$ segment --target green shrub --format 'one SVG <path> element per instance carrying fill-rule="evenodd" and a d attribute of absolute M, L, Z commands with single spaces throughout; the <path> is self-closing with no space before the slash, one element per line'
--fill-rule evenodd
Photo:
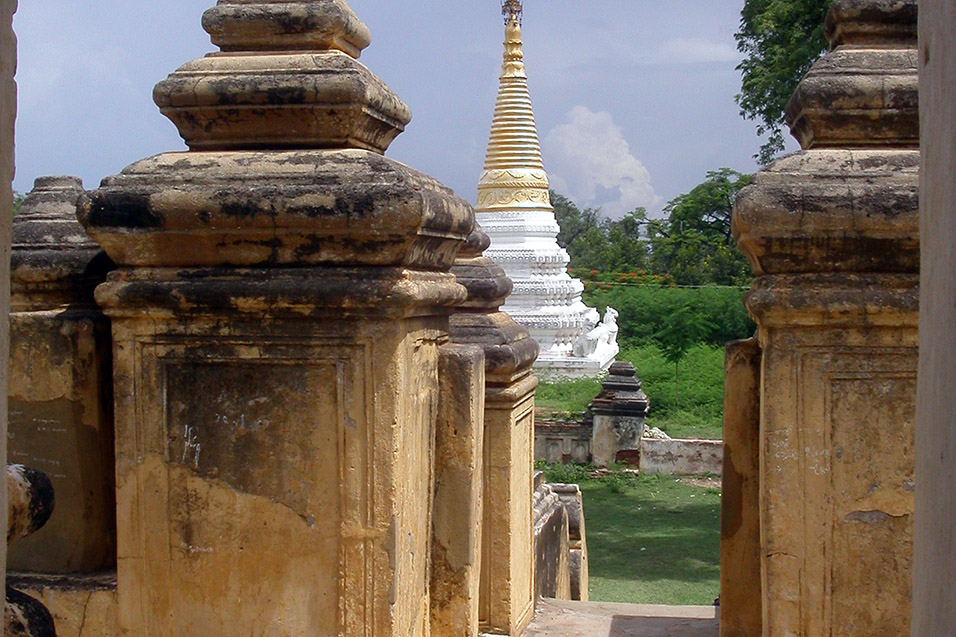
<path fill-rule="evenodd" d="M 539 471 L 543 471 L 547 482 L 558 484 L 581 484 L 592 479 L 590 474 L 594 469 L 592 465 L 571 464 L 573 463 L 563 464 L 560 463 L 552 464 L 542 461 L 535 462 L 535 469 Z"/>
<path fill-rule="evenodd" d="M 642 285 L 628 286 L 586 282 L 585 300 L 603 312 L 608 305 L 619 311 L 619 342 L 623 348 L 633 348 L 654 343 L 653 337 L 670 324 L 678 313 L 687 312 L 701 317 L 707 328 L 701 336 L 701 342 L 720 347 L 731 341 L 748 338 L 754 334 L 755 326 L 742 303 L 744 289 L 719 287 L 687 288 L 666 287 L 657 285 Z"/>

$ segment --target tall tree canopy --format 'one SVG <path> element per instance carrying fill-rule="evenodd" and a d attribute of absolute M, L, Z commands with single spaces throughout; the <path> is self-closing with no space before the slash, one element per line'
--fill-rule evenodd
<path fill-rule="evenodd" d="M 552 192 L 552 201 L 561 230 L 557 241 L 570 252 L 572 269 L 594 270 L 605 273 L 642 270 L 655 275 L 669 275 L 677 285 L 746 285 L 752 279 L 748 261 L 737 248 L 731 233 L 731 219 L 734 201 L 738 192 L 750 182 L 751 177 L 727 168 L 708 172 L 705 181 L 687 193 L 674 198 L 665 208 L 668 218 L 649 220 L 644 209 L 640 207 L 617 221 L 602 218 L 597 210 L 587 208 L 582 210 L 565 197 Z"/>
<path fill-rule="evenodd" d="M 752 278 L 748 261 L 737 248 L 731 232 L 731 220 L 734 201 L 738 192 L 750 183 L 752 177 L 727 168 L 708 172 L 705 181 L 688 192 L 673 199 L 666 207 L 667 219 L 649 222 L 648 229 L 651 245 L 650 268 L 652 272 L 669 274 L 678 285 L 744 285 Z"/>
<path fill-rule="evenodd" d="M 742 72 L 742 88 L 736 99 L 744 117 L 757 121 L 758 135 L 770 134 L 756 157 L 763 164 L 767 164 L 784 149 L 784 110 L 797 85 L 813 64 L 828 49 L 823 27 L 826 15 L 832 0 L 745 0 L 739 30 L 735 36 L 738 50 L 746 56 L 737 68 Z"/>
<path fill-rule="evenodd" d="M 644 208 L 638 208 L 616 221 L 601 217 L 598 210 L 590 208 L 580 209 L 566 197 L 552 191 L 551 198 L 557 220 L 561 229 L 557 239 L 559 244 L 566 249 L 571 257 L 571 267 L 597 270 L 607 272 L 619 272 L 646 267 L 648 247 L 641 228 L 646 222 L 646 212 Z"/>
<path fill-rule="evenodd" d="M 19 210 L 19 209 L 22 204 L 25 197 L 24 195 L 16 191 L 13 191 L 13 213 L 15 217 Z"/>

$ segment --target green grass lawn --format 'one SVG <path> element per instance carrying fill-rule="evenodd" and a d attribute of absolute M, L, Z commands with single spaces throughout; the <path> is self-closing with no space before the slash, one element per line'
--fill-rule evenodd
<path fill-rule="evenodd" d="M 586 379 L 552 382 L 540 382 L 535 394 L 535 403 L 537 408 L 547 416 L 564 417 L 578 417 L 582 415 L 590 402 L 599 393 L 601 386 L 601 379 Z"/>
<path fill-rule="evenodd" d="M 671 476 L 636 476 L 617 474 L 599 479 L 590 479 L 581 469 L 553 466 L 546 469 L 550 481 L 577 481 L 583 491 L 590 573 L 590 594 L 593 601 L 680 605 L 710 605 L 719 594 L 720 492 L 717 480 Z"/>
<path fill-rule="evenodd" d="M 623 350 L 618 359 L 633 362 L 644 385 L 644 390 L 652 402 L 647 421 L 648 426 L 660 428 L 673 438 L 693 438 L 722 439 L 723 379 L 723 349 L 702 345 L 692 348 L 676 371 L 674 365 L 666 361 L 656 346 L 650 345 Z M 588 404 L 600 390 L 600 380 L 583 379 L 540 384 L 536 394 L 536 403 L 543 417 L 579 416 L 583 414 Z M 679 382 L 674 381 L 679 372 Z"/>

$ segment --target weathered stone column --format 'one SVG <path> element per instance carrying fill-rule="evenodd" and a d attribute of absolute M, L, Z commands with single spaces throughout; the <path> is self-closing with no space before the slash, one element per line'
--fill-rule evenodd
<path fill-rule="evenodd" d="M 914 487 L 914 422 L 917 361 L 919 242 L 918 211 L 919 139 L 915 0 L 836 0 L 825 22 L 832 49 L 804 78 L 786 111 L 790 127 L 805 150 L 771 164 L 739 195 L 734 218 L 735 233 L 758 278 L 745 302 L 756 320 L 762 353 L 760 436 L 760 490 L 764 635 L 905 635 L 910 628 Z"/>
<path fill-rule="evenodd" d="M 342 0 L 304 2 L 224 0 L 204 15 L 203 25 L 223 51 L 186 64 L 155 88 L 154 99 L 179 128 L 192 152 L 164 154 L 135 163 L 109 179 L 81 205 L 81 221 L 119 266 L 95 294 L 113 321 L 117 474 L 119 622 L 126 635 L 239 634 L 413 636 L 428 635 L 433 447 L 437 414 L 439 346 L 447 340 L 448 314 L 467 294 L 448 271 L 475 222 L 470 206 L 432 179 L 382 155 L 410 118 L 407 107 L 356 58 L 369 42 L 369 31 Z"/>
<path fill-rule="evenodd" d="M 760 536 L 760 387 L 761 352 L 756 338 L 729 343 L 725 352 L 725 383 L 723 425 L 723 457 L 721 499 L 720 637 L 746 637 L 762 635 L 761 541 Z"/>
<path fill-rule="evenodd" d="M 526 330 L 499 309 L 513 286 L 501 268 L 483 254 L 491 242 L 486 235 L 478 229 L 470 237 L 453 269 L 458 281 L 468 289 L 468 300 L 451 319 L 451 337 L 455 343 L 480 345 L 485 351 L 486 385 L 484 427 L 484 521 L 482 531 L 482 559 L 479 616 L 483 631 L 519 636 L 532 617 L 534 605 L 534 562 L 532 508 L 534 394 L 538 381 L 531 371 L 539 347 Z"/>
<path fill-rule="evenodd" d="M 440 348 L 439 373 L 441 380 L 435 448 L 434 503 L 431 576 L 431 611 L 430 634 L 451 637 L 477 637 L 479 629 L 479 610 L 482 517 L 483 513 L 483 453 L 485 368 L 484 351 L 476 346 L 446 345 Z"/>
<path fill-rule="evenodd" d="M 41 530 L 10 546 L 8 566 L 13 571 L 37 573 L 89 573 L 115 568 L 116 548 L 110 323 L 93 301 L 94 288 L 104 281 L 113 264 L 97 245 L 90 240 L 76 219 L 76 203 L 84 191 L 78 177 L 45 177 L 36 180 L 35 188 L 26 198 L 13 225 L 13 247 L 11 267 L 11 355 L 9 369 L 9 460 L 38 469 L 49 475 L 57 494 L 58 504 L 51 519 Z"/>
<path fill-rule="evenodd" d="M 619 361 L 612 364 L 608 375 L 603 382 L 601 391 L 589 405 L 593 420 L 592 441 L 591 448 L 593 464 L 598 467 L 607 467 L 617 461 L 619 451 L 632 451 L 634 456 L 630 460 L 630 465 L 639 466 L 641 446 L 649 403 L 648 397 L 642 390 L 642 381 L 636 377 L 636 368 L 632 363 Z"/>
<path fill-rule="evenodd" d="M 571 568 L 570 561 L 571 551 L 570 526 L 568 510 L 552 486 L 546 482 L 543 473 L 537 472 L 534 478 L 534 538 L 535 574 L 534 583 L 536 599 L 544 598 L 571 600 Z"/>

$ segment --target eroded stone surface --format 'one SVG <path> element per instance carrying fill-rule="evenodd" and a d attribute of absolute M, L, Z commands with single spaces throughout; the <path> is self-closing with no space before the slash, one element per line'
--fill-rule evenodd
<path fill-rule="evenodd" d="M 571 596 L 571 575 L 570 556 L 571 550 L 569 512 L 551 485 L 545 482 L 543 474 L 539 473 L 535 477 L 534 506 L 535 599 L 545 598 L 570 600 Z"/>
<path fill-rule="evenodd" d="M 897 635 L 910 633 L 914 481 L 914 430 L 919 286 L 918 131 L 915 21 L 917 3 L 912 0 L 841 0 L 834 3 L 826 23 L 833 50 L 810 71 L 788 107 L 788 121 L 805 150 L 775 162 L 739 195 L 733 228 L 758 277 L 745 303 L 756 320 L 763 358 L 760 382 L 760 528 L 763 635 Z"/>
<path fill-rule="evenodd" d="M 756 338 L 728 344 L 725 356 L 725 394 L 723 423 L 724 451 L 721 497 L 721 610 L 721 634 L 725 637 L 745 637 L 762 634 L 762 598 L 760 586 L 760 481 L 759 468 L 760 446 L 760 350 Z"/>
<path fill-rule="evenodd" d="M 538 381 L 531 374 L 531 367 L 538 353 L 538 345 L 524 328 L 498 309 L 512 289 L 511 282 L 500 267 L 482 254 L 491 242 L 480 228 L 471 234 L 452 270 L 458 281 L 468 290 L 468 298 L 450 319 L 450 335 L 453 342 L 480 346 L 484 350 L 486 381 L 486 402 L 483 428 L 485 456 L 482 468 L 484 507 L 482 535 L 482 561 L 479 614 L 483 629 L 516 634 L 529 619 L 534 596 L 527 573 L 533 569 L 533 557 L 530 508 L 532 463 L 530 447 L 533 436 L 533 393 Z"/>
<path fill-rule="evenodd" d="M 319 265 L 355 266 L 362 265 L 403 266 L 447 270 L 455 259 L 459 247 L 473 229 L 474 219 L 470 206 L 436 181 L 399 163 L 362 149 L 360 150 L 206 153 L 169 153 L 134 163 L 81 201 L 79 215 L 83 225 L 119 265 L 143 267 L 259 266 L 268 267 Z"/>
<path fill-rule="evenodd" d="M 359 19 L 345 2 L 340 0 L 318 2 L 314 0 L 287 1 L 263 0 L 251 2 L 239 0 L 224 0 L 203 14 L 203 27 L 212 36 L 212 42 L 224 51 L 272 50 L 279 44 L 283 50 L 297 49 L 316 51 L 335 49 L 357 58 L 370 43 L 371 37 L 368 27 Z"/>
<path fill-rule="evenodd" d="M 648 398 L 642 390 L 642 381 L 636 377 L 636 369 L 631 362 L 615 362 L 611 367 L 598 396 L 589 404 L 589 410 L 593 417 L 593 430 L 591 446 L 592 462 L 598 467 L 606 467 L 617 461 L 619 453 L 623 451 L 637 451 L 638 459 L 632 464 L 638 464 L 643 437 L 645 420 L 650 403 Z"/>
<path fill-rule="evenodd" d="M 88 575 L 44 576 L 40 575 L 24 576 L 18 574 L 11 577 L 11 583 L 41 602 L 50 612 L 54 620 L 57 637 L 107 637 L 120 634 L 117 622 L 116 572 L 107 572 L 102 574 Z"/>
<path fill-rule="evenodd" d="M 906 0 L 836 0 L 826 18 L 825 30 L 832 47 L 831 53 L 817 62 L 800 84 L 786 108 L 786 118 L 794 135 L 804 148 L 841 147 L 919 147 L 917 49 L 917 3 Z"/>
<path fill-rule="evenodd" d="M 224 1 L 205 13 L 204 26 L 223 51 L 186 63 L 154 88 L 154 100 L 164 114 L 171 119 L 191 150 L 219 150 L 277 148 L 361 148 L 383 153 L 412 117 L 409 109 L 385 84 L 355 59 L 370 41 L 368 29 L 342 0 L 314 0 L 310 2 L 290 2 L 286 0 L 245 1 Z"/>
<path fill-rule="evenodd" d="M 579 486 L 575 484 L 551 484 L 552 489 L 558 496 L 568 515 L 570 548 L 570 558 L 569 562 L 571 595 L 572 600 L 589 601 L 589 569 L 585 517 L 583 495 Z"/>
<path fill-rule="evenodd" d="M 436 438 L 430 592 L 431 602 L 430 630 L 432 635 L 472 637 L 478 634 L 483 496 L 483 453 L 484 381 L 485 363 L 482 349 L 476 346 L 446 345 L 440 349 L 439 375 L 443 380 L 439 402 Z"/>

